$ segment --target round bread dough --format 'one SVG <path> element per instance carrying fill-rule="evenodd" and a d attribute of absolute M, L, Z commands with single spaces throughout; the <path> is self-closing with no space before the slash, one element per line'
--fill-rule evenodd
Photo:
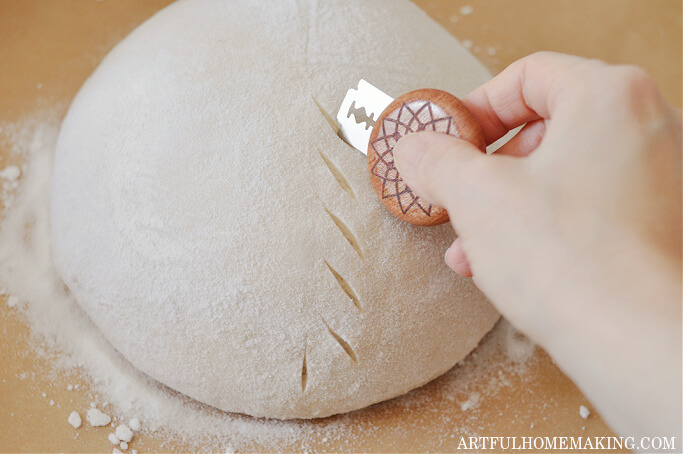
<path fill-rule="evenodd" d="M 368 180 L 365 157 L 340 140 L 322 112 L 335 113 L 346 92 L 362 77 L 394 97 L 420 87 L 439 88 L 460 96 L 489 78 L 488 72 L 458 42 L 411 3 L 401 0 L 252 1 L 190 0 L 175 3 L 152 17 L 112 50 L 76 96 L 63 123 L 55 159 L 51 207 L 54 261 L 66 285 L 112 345 L 139 370 L 169 387 L 222 410 L 276 418 L 315 418 L 350 411 L 408 392 L 442 374 L 470 352 L 500 316 L 468 279 L 458 277 L 445 266 L 442 254 L 455 237 L 450 226 L 418 227 L 397 220 L 381 206 Z"/>

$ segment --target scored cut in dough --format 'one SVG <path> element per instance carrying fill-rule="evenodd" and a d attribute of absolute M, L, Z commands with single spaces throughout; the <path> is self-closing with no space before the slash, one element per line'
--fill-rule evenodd
<path fill-rule="evenodd" d="M 382 207 L 369 184 L 364 156 L 349 147 L 335 133 L 320 111 L 335 112 L 346 91 L 364 78 L 394 97 L 416 88 L 433 87 L 461 96 L 489 78 L 488 72 L 457 41 L 408 1 L 252 1 L 184 0 L 171 5 L 148 20 L 112 50 L 75 98 L 63 123 L 55 160 L 51 209 L 54 259 L 57 269 L 74 296 L 114 347 L 141 371 L 175 390 L 223 410 L 277 418 L 312 418 L 350 411 L 408 392 L 442 374 L 473 349 L 499 316 L 470 281 L 454 275 L 443 262 L 443 253 L 454 237 L 450 226 L 416 227 L 397 220 Z"/>

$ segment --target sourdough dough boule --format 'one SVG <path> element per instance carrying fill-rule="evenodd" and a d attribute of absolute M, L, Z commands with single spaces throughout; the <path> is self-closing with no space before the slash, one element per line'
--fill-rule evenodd
<path fill-rule="evenodd" d="M 311 418 L 349 411 L 405 393 L 445 372 L 473 349 L 499 316 L 468 279 L 459 278 L 443 263 L 443 253 L 454 237 L 450 225 L 428 228 L 411 226 L 396 219 L 383 208 L 370 186 L 364 157 L 339 139 L 315 103 L 334 115 L 347 89 L 364 78 L 394 97 L 419 87 L 434 87 L 460 96 L 489 78 L 487 71 L 456 40 L 407 0 L 241 1 L 184 0 L 167 7 L 137 29 L 108 55 L 77 95 L 63 123 L 55 159 L 51 213 L 55 265 L 71 292 L 110 342 L 137 368 L 171 388 L 223 410 L 277 418 Z"/>

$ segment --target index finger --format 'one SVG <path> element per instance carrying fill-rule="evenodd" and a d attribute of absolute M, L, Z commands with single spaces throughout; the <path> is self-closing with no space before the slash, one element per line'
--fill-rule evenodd
<path fill-rule="evenodd" d="M 567 72 L 587 60 L 580 57 L 551 52 L 538 52 L 516 61 L 496 76 L 466 96 L 462 101 L 475 117 L 482 128 L 487 144 L 492 143 L 514 128 L 534 120 L 550 118 L 556 96 L 560 94 L 564 88 L 561 80 Z"/>

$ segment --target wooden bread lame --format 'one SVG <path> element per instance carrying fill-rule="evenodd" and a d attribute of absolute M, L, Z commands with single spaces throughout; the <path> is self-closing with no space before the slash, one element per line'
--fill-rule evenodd
<path fill-rule="evenodd" d="M 414 194 L 401 178 L 394 163 L 393 150 L 399 139 L 405 135 L 421 131 L 432 131 L 451 135 L 470 142 L 485 152 L 486 147 L 483 132 L 472 114 L 456 96 L 437 89 L 418 89 L 393 99 L 362 79 L 357 88 L 349 90 L 339 110 L 337 117 L 342 135 L 349 144 L 367 155 L 367 165 L 370 182 L 380 201 L 390 213 L 402 220 L 415 225 L 434 226 L 448 222 L 448 213 L 444 208 L 433 205 Z"/>

